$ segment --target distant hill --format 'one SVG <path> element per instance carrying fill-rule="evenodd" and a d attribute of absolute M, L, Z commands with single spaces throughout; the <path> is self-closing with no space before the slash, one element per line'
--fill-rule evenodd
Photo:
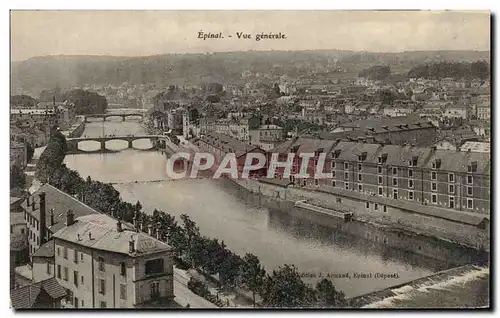
<path fill-rule="evenodd" d="M 423 63 L 443 61 L 461 61 L 490 60 L 490 51 L 423 51 L 392 53 L 382 53 L 339 51 L 249 51 L 245 52 L 228 52 L 204 54 L 172 54 L 141 57 L 91 56 L 49 56 L 32 58 L 25 61 L 11 63 L 11 94 L 29 93 L 36 98 L 42 90 L 57 88 L 68 89 L 76 85 L 91 84 L 119 84 L 126 82 L 135 84 L 154 83 L 161 86 L 176 85 L 198 85 L 211 82 L 226 84 L 241 81 L 241 73 L 248 70 L 254 73 L 281 75 L 296 77 L 313 72 L 327 72 L 338 67 L 356 74 L 363 69 L 376 65 L 389 65 L 394 72 L 407 72 L 412 68 Z"/>

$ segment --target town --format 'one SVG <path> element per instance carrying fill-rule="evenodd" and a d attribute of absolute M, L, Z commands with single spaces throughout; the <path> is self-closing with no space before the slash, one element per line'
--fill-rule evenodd
<path fill-rule="evenodd" d="M 491 65 L 487 51 L 377 53 L 306 51 L 261 51 L 167 55 L 128 58 L 110 57 L 41 57 L 13 63 L 10 108 L 10 301 L 15 309 L 46 308 L 354 308 L 375 306 L 401 289 L 449 283 L 450 277 L 471 277 L 486 285 L 489 277 L 491 198 Z M 488 307 L 488 294 L 476 299 L 458 296 L 444 307 Z M 449 288 L 464 295 L 473 293 L 467 283 Z M 42 68 L 53 77 L 37 76 Z M 393 307 L 404 306 L 404 301 L 397 300 Z"/>

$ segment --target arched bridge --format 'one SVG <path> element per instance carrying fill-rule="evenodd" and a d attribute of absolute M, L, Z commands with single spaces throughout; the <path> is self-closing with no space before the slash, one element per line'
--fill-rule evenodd
<path fill-rule="evenodd" d="M 170 150 L 174 151 L 178 147 L 171 140 L 168 136 L 160 135 L 125 135 L 123 136 L 112 136 L 94 137 L 90 137 L 68 138 L 66 142 L 67 142 L 67 154 L 93 153 L 100 152 L 107 152 L 111 151 L 106 148 L 106 142 L 112 140 L 122 140 L 128 142 L 128 148 L 133 148 L 133 141 L 141 139 L 149 139 L 153 145 L 152 149 L 163 149 Z M 85 141 L 94 141 L 100 143 L 100 149 L 95 151 L 88 151 L 82 150 L 78 148 L 79 143 Z"/>
<path fill-rule="evenodd" d="M 85 115 L 85 122 L 89 122 L 88 119 L 91 118 L 103 118 L 103 121 L 106 121 L 107 118 L 112 117 L 121 117 L 123 121 L 125 121 L 127 117 L 134 117 L 132 116 L 144 118 L 144 113 L 138 112 L 132 112 L 130 113 L 116 113 L 96 114 L 91 114 Z"/>

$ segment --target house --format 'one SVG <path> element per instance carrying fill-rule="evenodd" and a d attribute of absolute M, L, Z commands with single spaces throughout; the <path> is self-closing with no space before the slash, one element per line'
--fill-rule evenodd
<path fill-rule="evenodd" d="M 60 308 L 62 300 L 67 296 L 67 292 L 58 282 L 55 278 L 49 278 L 49 279 L 38 282 L 19 288 L 11 290 L 10 295 L 12 307 L 15 309 L 41 309 Z"/>
<path fill-rule="evenodd" d="M 255 129 L 250 129 L 250 144 L 258 146 L 263 150 L 268 151 L 273 148 L 284 140 L 284 132 L 283 128 L 276 125 L 263 125 Z"/>

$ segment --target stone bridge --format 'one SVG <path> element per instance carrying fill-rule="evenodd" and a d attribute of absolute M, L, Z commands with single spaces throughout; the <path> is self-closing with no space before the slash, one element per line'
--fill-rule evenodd
<path fill-rule="evenodd" d="M 80 154 L 101 152 L 115 152 L 120 150 L 108 150 L 106 147 L 106 142 L 112 140 L 122 140 L 128 142 L 128 148 L 133 148 L 133 141 L 135 140 L 146 139 L 150 140 L 153 145 L 152 149 L 168 149 L 173 150 L 177 149 L 177 145 L 174 144 L 168 136 L 160 135 L 125 135 L 121 136 L 114 136 L 92 137 L 67 138 L 67 147 L 68 149 L 67 154 Z M 88 151 L 82 150 L 78 148 L 79 143 L 85 141 L 94 141 L 100 143 L 100 149 L 93 151 Z"/>
<path fill-rule="evenodd" d="M 103 121 L 106 121 L 107 118 L 112 117 L 121 117 L 123 121 L 125 121 L 127 117 L 137 116 L 138 117 L 144 118 L 144 113 L 136 112 L 132 113 L 116 113 L 96 114 L 91 114 L 85 115 L 85 122 L 89 122 L 88 119 L 91 118 L 103 118 Z"/>

